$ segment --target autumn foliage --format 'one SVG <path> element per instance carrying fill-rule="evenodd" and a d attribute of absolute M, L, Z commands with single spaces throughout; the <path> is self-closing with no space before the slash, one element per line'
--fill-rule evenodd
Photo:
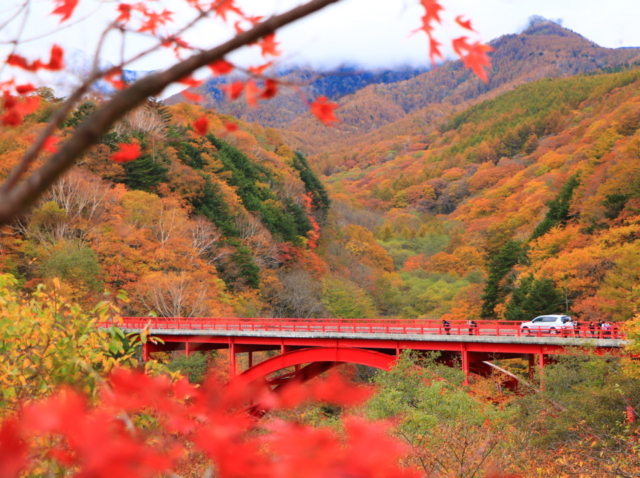
<path fill-rule="evenodd" d="M 307 389 L 300 385 L 282 398 L 267 389 L 244 384 L 239 379 L 226 387 L 211 377 L 203 387 L 196 388 L 183 379 L 173 383 L 166 377 L 151 378 L 145 375 L 120 369 L 111 374 L 101 388 L 98 403 L 90 404 L 82 394 L 70 389 L 65 389 L 42 401 L 25 405 L 19 416 L 6 419 L 0 427 L 0 476 L 8 478 L 21 476 L 25 473 L 73 472 L 75 476 L 111 477 L 124 475 L 139 477 L 192 470 L 195 462 L 203 473 L 213 469 L 219 477 L 298 476 L 323 476 L 345 474 L 351 476 L 418 477 L 418 472 L 400 466 L 399 461 L 408 448 L 388 435 L 389 424 L 368 422 L 355 418 L 344 419 L 344 433 L 274 420 L 260 423 L 243 411 L 242 404 L 252 397 L 275 408 L 292 408 L 309 398 L 336 404 L 357 404 L 369 395 L 366 391 L 347 385 L 337 377 Z"/>

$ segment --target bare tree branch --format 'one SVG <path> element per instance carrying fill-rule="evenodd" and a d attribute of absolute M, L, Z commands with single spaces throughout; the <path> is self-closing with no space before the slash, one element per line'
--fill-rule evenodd
<path fill-rule="evenodd" d="M 279 15 L 273 16 L 236 36 L 222 45 L 195 55 L 177 64 L 165 71 L 148 76 L 138 81 L 126 89 L 119 92 L 110 100 L 81 124 L 70 139 L 40 167 L 31 173 L 29 177 L 20 183 L 4 185 L 0 192 L 0 225 L 6 224 L 18 214 L 23 212 L 28 208 L 92 145 L 119 119 L 130 110 L 141 104 L 148 98 L 160 94 L 166 86 L 188 76 L 196 70 L 222 58 L 229 53 L 257 41 L 267 35 L 273 33 L 278 29 L 341 0 L 313 0 Z"/>

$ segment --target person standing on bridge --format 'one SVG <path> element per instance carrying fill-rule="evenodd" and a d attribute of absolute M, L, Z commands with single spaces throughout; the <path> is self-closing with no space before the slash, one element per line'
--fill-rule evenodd
<path fill-rule="evenodd" d="M 469 335 L 477 335 L 478 329 L 478 325 L 475 321 L 471 320 L 468 320 L 467 322 L 469 333 Z"/>
<path fill-rule="evenodd" d="M 442 322 L 442 326 L 447 335 L 450 335 L 451 325 L 449 321 L 445 319 L 443 319 Z"/>

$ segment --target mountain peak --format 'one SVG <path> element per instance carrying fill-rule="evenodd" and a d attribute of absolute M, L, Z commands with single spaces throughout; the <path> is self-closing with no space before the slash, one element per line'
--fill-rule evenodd
<path fill-rule="evenodd" d="M 558 22 L 538 16 L 532 16 L 529 20 L 529 26 L 520 34 L 524 35 L 535 36 L 548 36 L 552 35 L 560 37 L 568 37 L 578 38 L 588 42 L 593 43 L 581 35 L 571 30 L 564 27 Z"/>

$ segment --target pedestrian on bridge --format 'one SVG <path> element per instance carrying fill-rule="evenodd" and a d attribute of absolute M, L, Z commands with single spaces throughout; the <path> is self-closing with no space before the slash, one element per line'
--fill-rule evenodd
<path fill-rule="evenodd" d="M 590 322 L 588 327 L 591 335 L 593 338 L 596 334 L 595 328 L 595 324 L 594 322 Z"/>
<path fill-rule="evenodd" d="M 449 321 L 445 319 L 443 319 L 442 322 L 442 326 L 447 335 L 450 335 L 451 325 Z"/>
<path fill-rule="evenodd" d="M 478 331 L 478 325 L 475 321 L 471 320 L 468 320 L 467 322 L 469 333 L 469 335 L 477 335 Z"/>
<path fill-rule="evenodd" d="M 602 338 L 606 339 L 611 338 L 611 333 L 612 327 L 610 323 L 608 322 L 603 322 L 601 327 L 602 331 Z"/>

